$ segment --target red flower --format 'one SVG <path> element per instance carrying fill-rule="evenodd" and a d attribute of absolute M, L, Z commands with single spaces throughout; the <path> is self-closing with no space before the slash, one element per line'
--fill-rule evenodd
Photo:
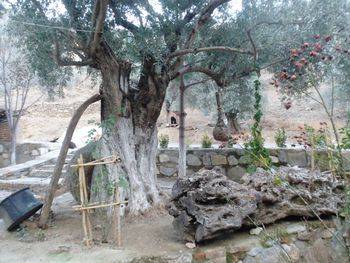
<path fill-rule="evenodd" d="M 292 56 L 297 55 L 297 50 L 296 49 L 292 49 L 291 52 L 291 54 L 294 55 Z"/>
<path fill-rule="evenodd" d="M 316 43 L 315 46 L 315 48 L 318 52 L 321 48 L 321 44 L 320 43 Z"/>

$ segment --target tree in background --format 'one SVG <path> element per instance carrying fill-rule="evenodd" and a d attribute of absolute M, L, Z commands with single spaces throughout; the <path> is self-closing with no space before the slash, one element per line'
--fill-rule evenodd
<path fill-rule="evenodd" d="M 202 53 L 200 59 L 202 68 L 197 68 L 197 70 L 212 77 L 220 91 L 223 108 L 230 128 L 236 128 L 238 122 L 237 117 L 249 116 L 253 108 L 253 86 L 250 77 L 251 73 L 258 70 L 266 69 L 273 72 L 289 59 L 289 53 L 291 49 L 300 43 L 308 36 L 316 34 L 329 34 L 338 25 L 342 25 L 346 31 L 347 1 L 313 1 L 276 1 L 272 0 L 254 1 L 247 0 L 242 2 L 242 10 L 235 15 L 231 16 L 218 26 L 210 27 L 204 36 L 200 36 L 200 40 L 209 46 L 213 45 L 235 43 L 235 48 L 243 50 L 247 47 L 251 47 L 252 53 L 237 52 L 231 56 L 221 53 Z M 336 77 L 339 86 L 342 79 L 346 80 L 347 73 Z M 200 96 L 200 92 L 197 88 L 195 97 Z M 346 88 L 340 89 L 338 91 L 346 92 Z M 198 105 L 202 100 L 197 100 Z"/>
<path fill-rule="evenodd" d="M 281 71 L 276 77 L 273 82 L 285 96 L 285 100 L 290 100 L 296 97 L 308 97 L 322 106 L 330 121 L 333 133 L 336 143 L 336 148 L 339 161 L 339 169 L 343 174 L 343 158 L 341 152 L 341 140 L 340 140 L 334 117 L 335 97 L 335 93 L 336 83 L 341 86 L 343 82 L 337 82 L 336 76 L 347 75 L 348 68 L 346 67 L 350 62 L 350 48 L 346 38 L 341 34 L 335 34 L 322 36 L 317 34 L 308 42 L 304 42 L 301 46 L 290 51 L 290 56 L 289 63 L 284 66 Z M 320 89 L 321 84 L 327 82 L 330 84 L 330 99 L 327 101 L 325 96 Z M 340 81 L 346 81 L 341 76 Z"/>
<path fill-rule="evenodd" d="M 7 117 L 10 133 L 10 161 L 11 165 L 16 164 L 16 153 L 17 137 L 19 122 L 26 109 L 27 96 L 30 88 L 31 81 L 33 77 L 25 57 L 19 54 L 18 50 L 13 48 L 10 40 L 2 29 L 2 37 L 0 40 L 0 93 L 3 94 L 6 117 Z"/>

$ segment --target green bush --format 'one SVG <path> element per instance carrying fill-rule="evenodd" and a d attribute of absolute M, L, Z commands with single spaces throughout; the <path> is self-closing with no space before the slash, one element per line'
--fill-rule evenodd
<path fill-rule="evenodd" d="M 342 148 L 340 149 L 350 149 L 350 128 L 347 128 L 345 127 L 340 129 L 340 134 L 342 135 L 340 147 Z"/>
<path fill-rule="evenodd" d="M 202 138 L 201 144 L 202 142 L 202 148 L 211 148 L 212 146 L 213 141 L 212 140 L 207 133 L 205 133 Z"/>
<path fill-rule="evenodd" d="M 168 148 L 169 140 L 169 136 L 165 134 L 160 134 L 159 139 L 159 146 L 164 149 Z"/>
<path fill-rule="evenodd" d="M 275 142 L 278 147 L 282 148 L 286 147 L 286 144 L 287 136 L 286 136 L 284 128 L 279 128 L 276 133 L 275 136 Z"/>

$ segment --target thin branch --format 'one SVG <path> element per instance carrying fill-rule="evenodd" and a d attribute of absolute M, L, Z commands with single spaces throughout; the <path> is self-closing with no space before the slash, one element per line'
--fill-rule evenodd
<path fill-rule="evenodd" d="M 304 95 L 314 101 L 322 106 L 323 105 L 321 101 L 318 100 L 309 94 L 305 91 L 301 91 Z"/>
<path fill-rule="evenodd" d="M 72 32 L 68 31 L 60 30 L 58 30 L 59 33 L 66 37 L 69 41 L 69 42 L 74 44 L 76 49 L 79 50 L 86 52 L 87 48 L 86 49 L 85 45 L 78 41 L 78 39 L 74 36 Z"/>
<path fill-rule="evenodd" d="M 251 28 L 247 30 L 246 31 L 246 32 L 248 36 L 250 42 L 252 46 L 253 50 L 254 65 L 256 64 L 257 56 L 257 49 L 255 43 L 251 34 Z"/>
<path fill-rule="evenodd" d="M 204 83 L 210 80 L 211 79 L 203 79 L 205 80 L 198 81 L 188 84 L 184 87 L 185 89 L 186 90 L 191 87 L 197 85 Z"/>
<path fill-rule="evenodd" d="M 279 59 L 272 62 L 264 65 L 258 68 L 260 68 L 260 70 L 266 69 L 270 67 L 285 61 L 289 59 L 287 58 L 281 58 L 283 59 Z"/>
<path fill-rule="evenodd" d="M 191 66 L 189 67 L 185 67 L 180 70 L 178 74 L 180 75 L 182 74 L 194 72 L 199 72 L 204 74 L 208 76 L 216 82 L 218 86 L 222 86 L 223 84 L 223 80 L 220 74 L 214 71 L 204 67 L 196 66 Z M 177 77 L 175 76 L 174 75 L 172 79 L 174 79 Z"/>
<path fill-rule="evenodd" d="M 254 52 L 247 50 L 237 48 L 233 48 L 224 46 L 215 46 L 211 47 L 208 47 L 198 48 L 179 50 L 174 52 L 169 55 L 169 59 L 171 59 L 175 57 L 182 56 L 189 54 L 196 54 L 202 52 L 207 52 L 216 51 L 221 52 L 234 53 L 245 54 L 254 55 Z"/>
<path fill-rule="evenodd" d="M 60 66 L 87 66 L 95 64 L 93 63 L 95 62 L 91 59 L 88 59 L 80 61 L 69 60 L 65 60 L 60 57 L 59 46 L 58 40 L 57 38 L 57 34 L 55 34 L 54 53 L 54 59 L 56 63 Z"/>

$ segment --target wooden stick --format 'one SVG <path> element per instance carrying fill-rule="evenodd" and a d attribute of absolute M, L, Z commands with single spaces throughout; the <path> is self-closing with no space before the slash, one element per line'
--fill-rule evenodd
<path fill-rule="evenodd" d="M 73 165 L 70 166 L 72 167 L 89 166 L 91 166 L 105 164 L 116 163 L 114 162 L 120 161 L 120 157 L 116 155 L 112 155 L 112 156 L 105 157 L 98 160 L 96 160 L 83 164 L 84 163 Z M 108 161 L 104 161 L 108 159 L 109 159 L 112 158 L 112 160 Z"/>
<path fill-rule="evenodd" d="M 79 167 L 79 184 L 80 196 L 81 204 L 83 207 L 85 200 L 84 201 L 83 185 L 84 167 Z M 82 223 L 84 234 L 84 238 L 87 246 L 89 246 L 88 229 L 87 231 L 86 220 L 86 215 L 85 217 L 86 211 L 83 211 L 82 214 Z M 84 163 L 83 162 L 83 158 L 81 154 L 78 160 L 78 164 Z"/>
<path fill-rule="evenodd" d="M 99 202 L 89 203 L 89 204 L 84 207 L 86 207 L 94 205 L 99 205 L 104 204 L 107 202 L 105 201 L 101 201 Z M 83 206 L 80 205 L 73 205 L 72 208 L 79 208 Z"/>
<path fill-rule="evenodd" d="M 121 158 L 117 155 L 112 155 L 110 156 L 109 156 L 102 158 L 98 160 L 95 160 L 87 163 L 91 164 L 89 163 L 94 163 L 109 159 L 116 160 L 120 159 Z"/>
<path fill-rule="evenodd" d="M 98 205 L 90 206 L 76 206 L 72 209 L 77 210 L 87 210 L 91 209 L 107 207 L 112 206 L 119 206 L 119 205 L 128 203 L 128 201 L 124 201 L 122 202 L 118 202 L 107 204 Z"/>
<path fill-rule="evenodd" d="M 84 199 L 84 204 L 85 206 L 88 202 L 88 198 L 87 189 L 86 181 L 85 172 L 83 167 L 78 168 L 82 170 L 82 183 Z M 89 211 L 88 209 L 85 213 L 87 228 L 89 242 L 92 242 L 93 237 L 92 234 L 92 228 L 90 218 Z"/>
<path fill-rule="evenodd" d="M 114 207 L 115 210 L 116 208 L 116 220 L 117 242 L 117 247 L 121 247 L 122 246 L 121 235 L 121 228 L 120 211 L 120 205 Z M 116 202 L 119 202 L 119 189 L 117 186 L 116 191 Z"/>
<path fill-rule="evenodd" d="M 89 246 L 91 245 L 93 237 L 92 236 L 92 228 L 88 211 L 84 210 L 82 212 L 82 221 L 85 239 L 86 245 Z M 79 166 L 79 183 L 80 189 L 81 207 L 85 207 L 88 202 L 88 198 L 86 185 L 86 181 L 85 174 L 83 166 Z M 83 164 L 83 157 L 81 154 L 78 160 L 78 164 Z"/>
<path fill-rule="evenodd" d="M 83 164 L 71 165 L 71 167 L 78 167 L 93 166 L 107 164 L 115 163 L 117 162 L 116 160 L 112 160 L 112 161 L 101 162 L 95 163 L 87 163 Z"/>

